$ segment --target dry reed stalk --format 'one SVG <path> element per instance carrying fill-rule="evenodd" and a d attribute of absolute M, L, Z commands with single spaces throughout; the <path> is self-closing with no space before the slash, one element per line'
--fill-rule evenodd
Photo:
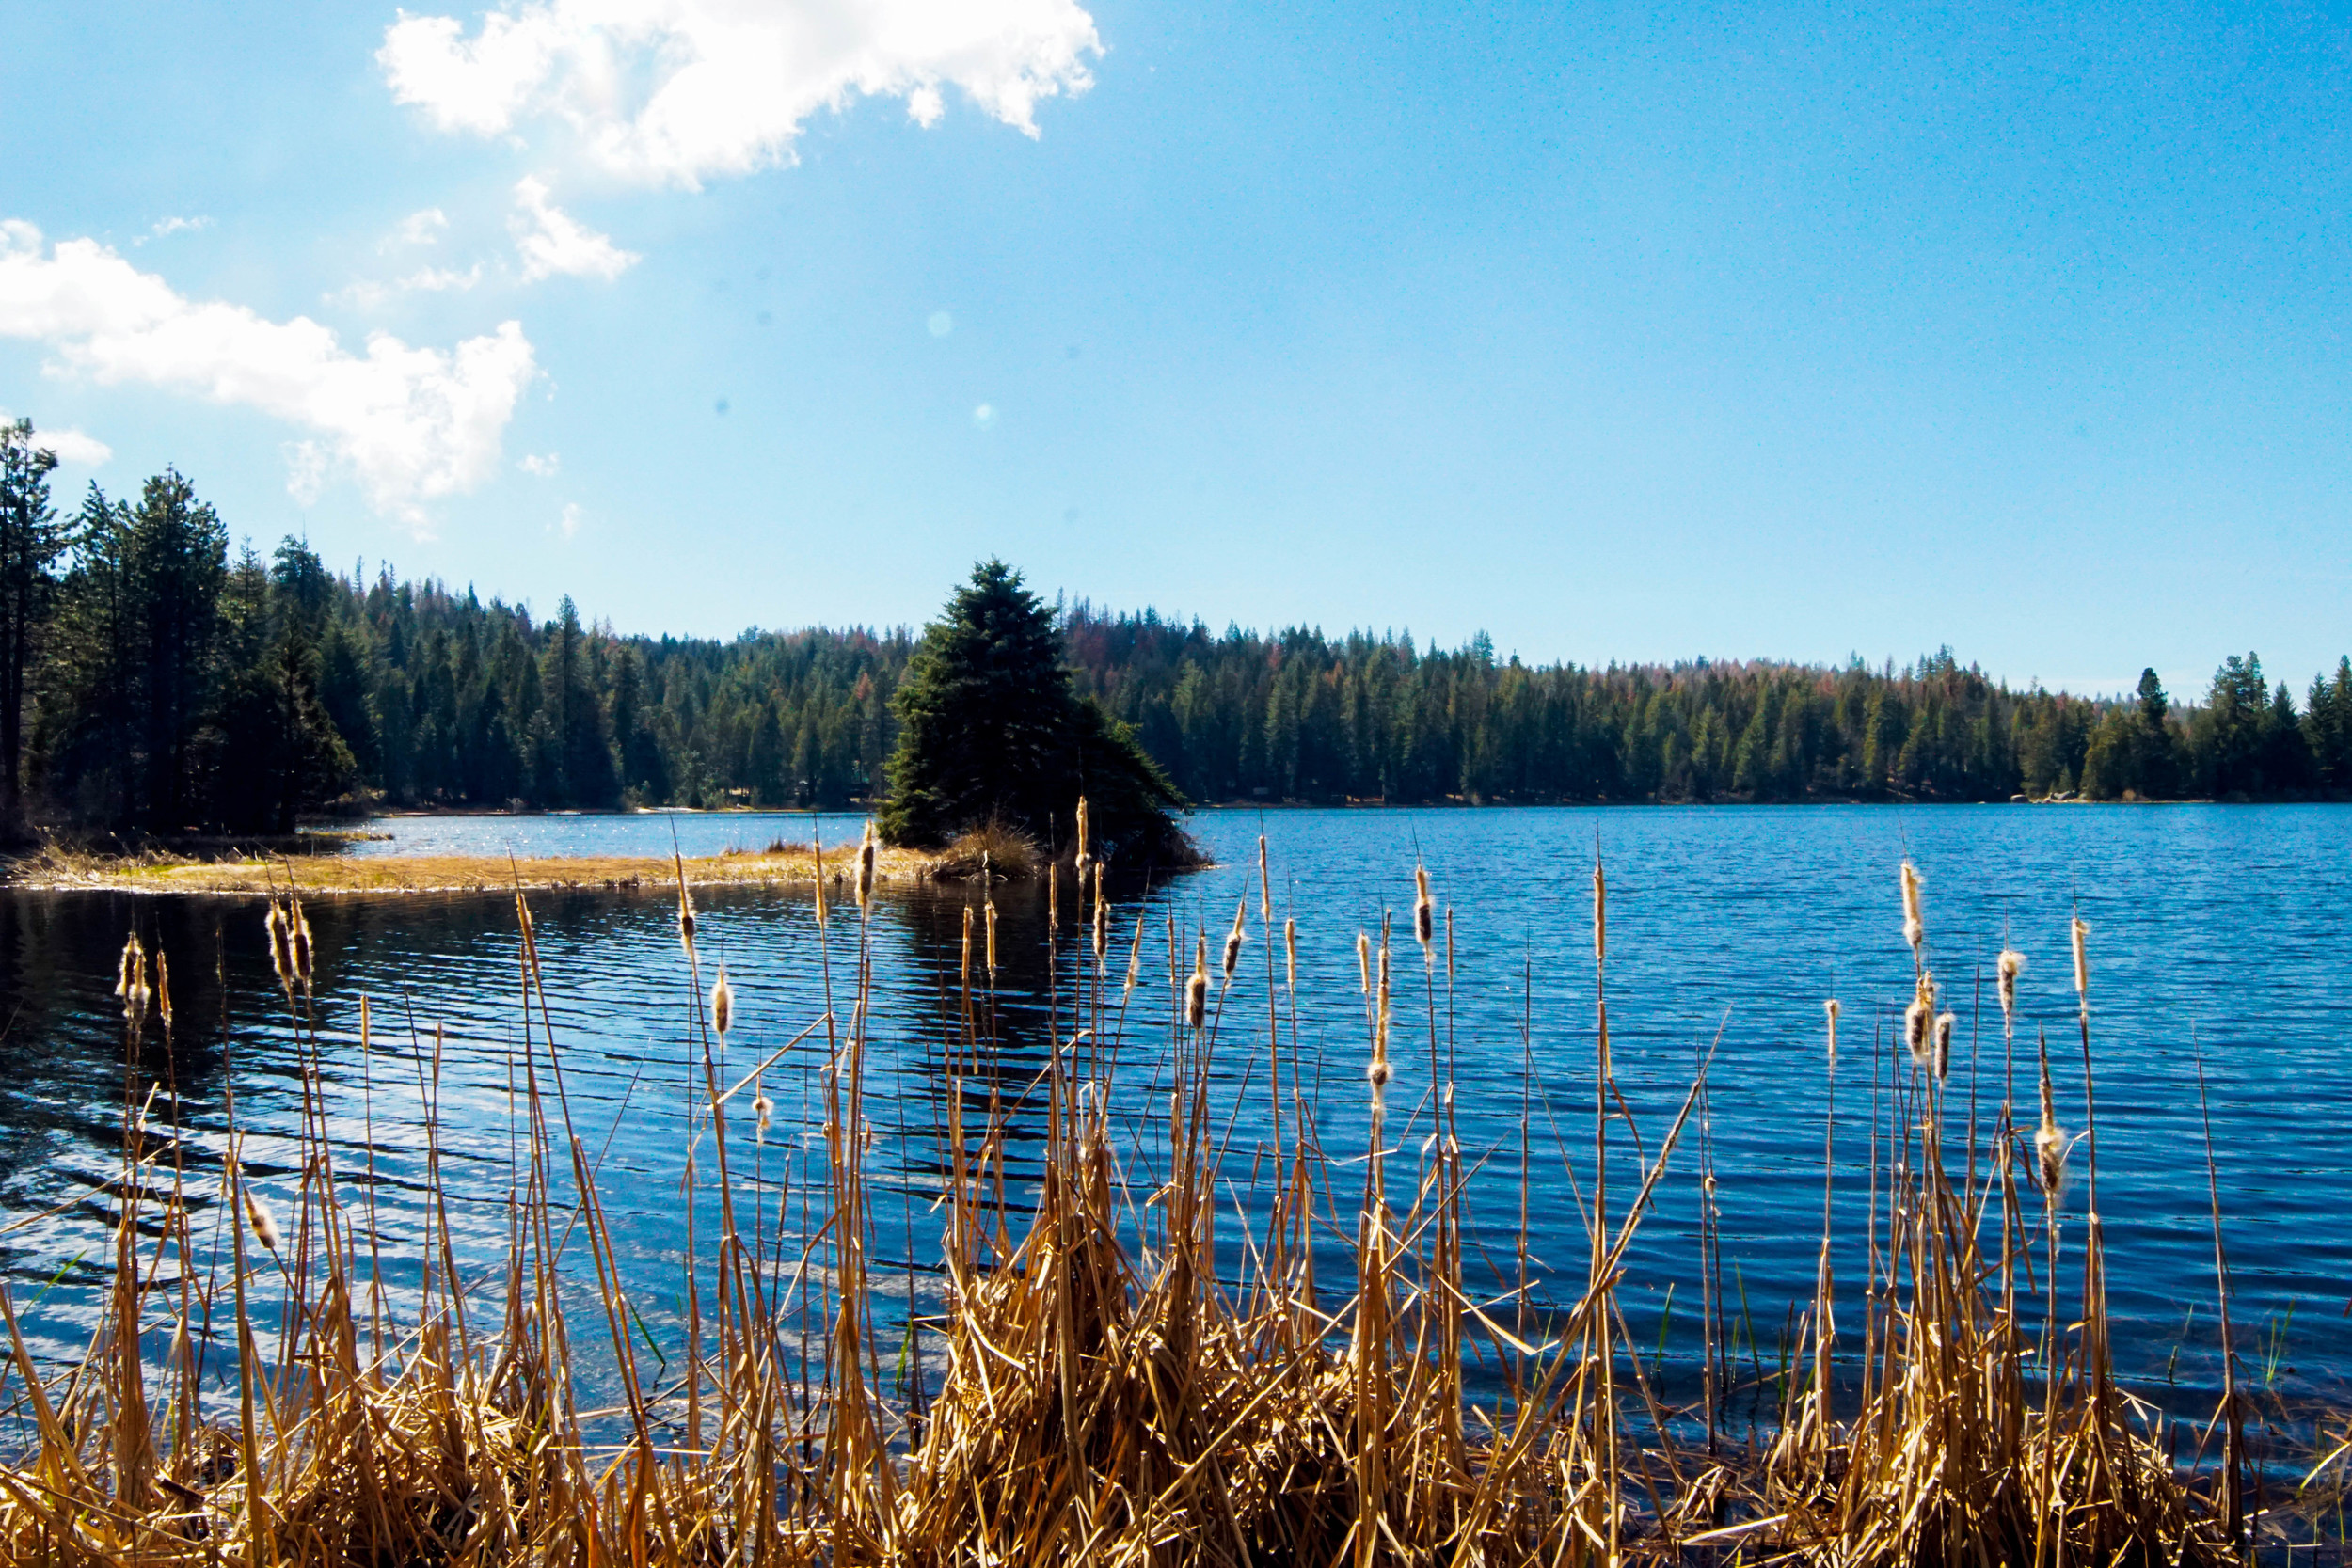
<path fill-rule="evenodd" d="M 211 1407 L 192 1354 L 148 1361 L 140 1326 L 166 1320 L 187 1345 L 191 1236 L 183 1204 L 139 1224 L 153 1086 L 139 1081 L 136 1019 L 126 1033 L 126 1171 L 110 1302 L 81 1370 L 43 1382 L 2 1286 L 0 1308 L 30 1420 L 24 1455 L 0 1467 L 0 1560 L 121 1567 L 313 1562 L 697 1565 L 1340 1563 L 1601 1564 L 1743 1559 L 1855 1568 L 1936 1563 L 2217 1562 L 2228 1553 L 2218 1505 L 2175 1477 L 2106 1388 L 2102 1241 L 2090 1224 L 2078 1329 L 2065 1330 L 2054 1269 L 2042 1346 L 2012 1309 L 2024 1247 L 1981 1251 L 1980 1204 L 2016 1198 L 1999 1157 L 1989 1196 L 1947 1185 L 1932 1082 L 1897 1100 L 1871 1164 L 1894 1197 L 1873 1248 L 1863 1381 L 1850 1421 L 1832 1411 L 1831 1131 L 1825 1131 L 1823 1243 L 1813 1305 L 1796 1338 L 1811 1344 L 1809 1386 L 1782 1389 L 1780 1432 L 1753 1468 L 1735 1459 L 1687 1473 L 1670 1443 L 1616 1295 L 1629 1248 L 1705 1097 L 1707 1059 L 1629 1198 L 1610 1199 L 1610 1121 L 1633 1118 L 1612 1080 L 1604 877 L 1595 864 L 1597 1088 L 1588 1278 L 1530 1343 L 1524 1259 L 1519 1333 L 1491 1321 L 1462 1276 L 1466 1174 L 1444 1103 L 1418 1180 L 1388 1184 L 1389 940 L 1358 949 L 1370 1025 L 1368 1173 L 1354 1223 L 1313 1177 L 1323 1159 L 1304 1115 L 1274 1212 L 1298 1244 L 1243 1251 L 1240 1278 L 1221 1279 L 1215 1214 L 1229 1170 L 1212 1129 L 1206 933 L 1179 1004 L 1164 1180 L 1140 1205 L 1114 1151 L 1106 1081 L 1065 1084 L 1057 1051 L 1035 1207 L 1020 1214 L 1006 1198 L 1007 1111 L 994 1098 L 974 1136 L 956 1052 L 944 1156 L 943 1311 L 906 1323 L 908 1376 L 892 1396 L 876 1316 L 866 1077 L 874 995 L 871 920 L 860 921 L 849 1029 L 835 1032 L 832 948 L 818 927 L 824 1030 L 820 1160 L 797 1240 L 738 1223 L 729 1098 L 702 1037 L 694 1117 L 715 1167 L 716 1246 L 689 1248 L 694 1347 L 676 1389 L 651 1379 L 586 1142 L 576 1132 L 529 907 L 516 898 L 525 1000 L 508 1260 L 485 1292 L 458 1272 L 439 1149 L 440 1034 L 417 1077 L 426 1151 L 421 1289 L 387 1355 L 359 1355 L 356 1231 L 337 1188 L 330 1084 L 302 1026 L 299 1168 L 283 1225 L 245 1178 L 235 1113 L 220 1186 L 235 1349 Z M 609 1442 L 578 1411 L 561 1258 L 577 1231 L 619 1401 Z M 2053 1255 L 2065 1148 L 2044 1041 L 2039 1158 Z M 1309 1221 L 1353 1248 L 1354 1289 L 1317 1296 Z M 1486 1353 L 1517 1369 L 1500 1395 L 1473 1390 L 1465 1367 Z M 723 971 L 704 1014 L 715 1037 L 738 1022 Z M 964 911 L 965 1043 L 984 1044 L 970 999 L 972 913 Z M 247 1289 L 266 1283 L 285 1300 L 274 1341 Z M 680 929 L 694 990 L 691 900 L 680 874 Z M 1837 1005 L 1826 1006 L 1834 1091 Z M 1296 924 L 1284 925 L 1294 990 Z"/>

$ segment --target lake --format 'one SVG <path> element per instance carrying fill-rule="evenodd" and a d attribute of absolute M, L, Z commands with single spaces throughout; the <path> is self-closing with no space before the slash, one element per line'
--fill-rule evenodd
<path fill-rule="evenodd" d="M 2025 952 L 2018 1101 L 2033 1117 L 2032 1030 L 2050 1031 L 2063 1122 L 2080 1128 L 2083 1076 L 2065 932 L 2072 911 L 2089 921 L 2100 1179 L 2120 1364 L 2139 1392 L 2201 1414 L 2218 1390 L 2213 1245 L 2195 1061 L 2204 1059 L 2242 1356 L 2253 1380 L 2292 1398 L 2344 1402 L 2352 1363 L 2352 1236 L 2336 1221 L 2352 1170 L 2352 807 L 1789 807 L 1203 812 L 1193 822 L 1216 868 L 1119 895 L 1115 966 L 1141 911 L 1150 940 L 1117 1092 L 1146 1103 L 1167 1038 L 1168 919 L 1219 941 L 1269 839 L 1276 911 L 1299 922 L 1299 1049 L 1331 1156 L 1364 1152 L 1366 1031 L 1354 942 L 1394 914 L 1401 1022 L 1390 1130 L 1406 1161 L 1427 1128 L 1432 1074 L 1429 1014 L 1451 1059 L 1461 1143 L 1474 1162 L 1470 1269 L 1515 1267 L 1522 1109 L 1534 1107 L 1530 1253 L 1562 1274 L 1543 1299 L 1575 1296 L 1583 1243 L 1564 1159 L 1589 1191 L 1595 1018 L 1589 871 L 1599 852 L 1610 879 L 1610 1006 L 1620 1088 L 1651 1151 L 1712 1045 L 1709 1112 L 1726 1279 L 1769 1359 L 1790 1301 L 1809 1295 L 1820 1229 L 1824 1117 L 1836 1117 L 1840 1280 L 1861 1281 L 1869 1127 L 1913 971 L 1901 933 L 1896 866 L 1907 852 L 1925 875 L 1931 955 L 1960 1019 L 1951 1093 L 1974 1086 L 1987 1125 L 2004 1075 L 1991 961 L 2005 941 Z M 171 958 L 177 1037 L 145 1045 L 141 1071 L 177 1085 L 183 1156 L 201 1196 L 216 1187 L 232 1092 L 256 1185 L 288 1207 L 301 1097 L 295 1026 L 272 975 L 259 905 L 219 898 L 8 892 L 0 910 L 0 1249 L 38 1354 L 79 1354 L 105 1274 L 125 1084 L 116 958 L 132 926 Z M 315 898 L 319 1062 L 348 1202 L 369 1193 L 389 1259 L 417 1243 L 424 1100 L 436 1099 L 464 1259 L 479 1270 L 502 1254 L 523 1024 L 511 897 Z M 575 1126 L 603 1162 L 599 1184 L 649 1338 L 674 1344 L 678 1323 L 691 995 L 667 893 L 537 892 L 531 897 Z M 875 1255 L 925 1296 L 962 906 L 977 890 L 937 886 L 877 901 L 869 1172 L 883 1193 Z M 806 893 L 736 887 L 699 892 L 704 983 L 723 958 L 738 994 L 727 1069 L 746 1070 L 824 1014 L 827 976 Z M 388 818 L 357 852 L 667 853 L 807 838 L 806 815 Z M 981 1077 L 1015 1106 L 1037 1073 L 1051 1007 L 1067 1034 L 1083 936 L 1066 906 L 1050 972 L 1042 892 L 1000 889 L 999 1048 Z M 1696 1359 L 1696 1173 L 1690 1147 L 1671 1163 L 1625 1287 L 1635 1338 L 1663 1343 L 1667 1371 Z M 1248 947 L 1214 1062 L 1239 1182 L 1265 1132 L 1265 963 L 1252 892 Z M 731 1148 L 770 1225 L 795 1223 L 819 1048 L 803 1043 L 765 1074 L 776 1121 L 760 1142 L 731 1123 Z M 1416 856 L 1454 917 L 1455 979 L 1425 970 L 1409 937 Z M 856 930 L 838 911 L 829 933 L 836 1001 Z M 1823 1050 L 1823 999 L 1845 1006 L 1835 1088 Z M 858 817 L 818 823 L 829 841 L 854 836 Z M 706 1155 L 696 1213 L 715 1226 Z M 1035 1137 L 1034 1101 L 1014 1113 L 1015 1134 Z M 566 1258 L 584 1293 L 589 1259 Z"/>

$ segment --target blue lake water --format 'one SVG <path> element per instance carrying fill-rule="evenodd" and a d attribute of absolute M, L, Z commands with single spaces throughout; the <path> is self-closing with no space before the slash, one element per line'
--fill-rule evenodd
<path fill-rule="evenodd" d="M 1276 917 L 1299 923 L 1299 1052 L 1332 1157 L 1364 1150 L 1366 1032 L 1354 941 L 1392 912 L 1400 949 L 1391 1135 L 1407 1162 L 1428 1126 L 1432 1011 L 1474 1178 L 1470 1270 L 1516 1268 L 1521 1108 L 1534 1104 L 1529 1251 L 1574 1297 L 1583 1244 L 1567 1170 L 1589 1192 L 1595 1019 L 1589 870 L 1597 850 L 1610 879 L 1610 1002 L 1618 1081 L 1651 1151 L 1712 1043 L 1710 1120 L 1726 1278 L 1769 1358 L 1790 1302 L 1810 1292 L 1820 1227 L 1824 1118 L 1836 1119 L 1838 1271 L 1861 1280 L 1869 1131 L 1913 969 L 1901 936 L 1896 866 L 1907 851 L 1925 874 L 1931 957 L 1961 1018 L 1950 1091 L 1990 1121 L 2005 1072 L 1990 965 L 2005 940 L 2026 954 L 2017 1096 L 2032 1117 L 2032 1033 L 2050 1032 L 2063 1122 L 2082 1126 L 2083 1076 L 2066 936 L 2072 911 L 2089 921 L 2100 1187 L 2121 1360 L 2138 1389 L 2190 1411 L 2217 1387 L 2213 1247 L 2195 1059 L 2205 1061 L 2242 1357 L 2280 1394 L 2344 1402 L 2352 1360 L 2352 1236 L 2338 1220 L 2352 1165 L 2352 807 L 1888 807 L 1205 812 L 1194 821 L 1217 867 L 1120 896 L 1117 966 L 1140 907 L 1151 936 L 1117 1091 L 1143 1103 L 1168 1040 L 1167 919 L 1219 940 L 1269 838 Z M 200 1196 L 216 1185 L 232 1087 L 258 1186 L 291 1202 L 299 1104 L 295 1031 L 269 970 L 259 906 L 244 900 L 9 892 L 0 902 L 0 1257 L 42 1354 L 76 1354 L 103 1277 L 126 1081 L 113 965 L 133 924 L 171 958 L 177 1037 L 144 1045 L 138 1080 L 175 1083 L 184 1162 Z M 320 1067 L 348 1195 L 372 1191 L 387 1253 L 416 1244 L 422 1101 L 435 1093 L 467 1256 L 483 1267 L 503 1247 L 523 1023 L 511 898 L 314 899 Z M 692 998 L 666 894 L 536 893 L 532 899 L 575 1126 L 604 1161 L 599 1183 L 650 1335 L 675 1333 Z M 917 1275 L 937 1257 L 930 1217 L 963 904 L 977 890 L 938 886 L 877 903 L 870 1169 L 884 1192 L 877 1256 Z M 744 1070 L 823 1015 L 827 976 L 806 893 L 715 888 L 700 893 L 705 969 L 723 958 L 739 998 L 727 1069 Z M 728 816 L 389 819 L 358 852 L 661 853 L 855 835 L 856 817 Z M 1050 976 L 1042 894 L 1003 890 L 995 1085 L 1010 1104 L 1037 1071 L 1049 1006 L 1068 1011 L 1084 940 L 1066 910 Z M 1670 1164 L 1625 1287 L 1635 1337 L 1653 1344 L 1670 1282 L 1681 1306 L 1662 1325 L 1668 1377 L 1697 1347 L 1695 1148 Z M 1266 968 L 1252 892 L 1248 951 L 1218 1027 L 1215 1071 L 1240 1178 L 1265 1134 Z M 735 1157 L 770 1226 L 792 1224 L 819 1053 L 804 1044 L 768 1072 L 776 1125 Z M 1416 855 L 1454 922 L 1454 981 L 1425 970 L 1408 934 Z M 1845 1006 L 1835 1080 L 1823 1053 L 1822 1000 Z M 835 918 L 831 979 L 839 1001 L 853 928 Z M 706 1156 L 697 1213 L 714 1225 Z"/>

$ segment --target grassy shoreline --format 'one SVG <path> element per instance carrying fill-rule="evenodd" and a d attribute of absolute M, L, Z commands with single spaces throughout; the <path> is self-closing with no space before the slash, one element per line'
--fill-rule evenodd
<path fill-rule="evenodd" d="M 153 850 L 132 854 L 95 854 L 51 844 L 21 857 L 7 867 L 6 885 L 29 891 L 105 891 L 150 895 L 192 894 L 262 897 L 293 882 L 305 895 L 446 893 L 504 890 L 675 888 L 679 863 L 665 856 L 350 855 L 314 852 L 280 853 L 231 850 L 212 854 Z M 691 886 L 814 884 L 819 872 L 816 848 L 806 843 L 683 859 L 683 872 Z M 930 880 L 939 858 L 923 852 L 884 848 L 877 854 L 876 880 L 882 887 Z M 846 844 L 823 848 L 823 875 L 835 881 L 854 869 L 856 846 Z"/>

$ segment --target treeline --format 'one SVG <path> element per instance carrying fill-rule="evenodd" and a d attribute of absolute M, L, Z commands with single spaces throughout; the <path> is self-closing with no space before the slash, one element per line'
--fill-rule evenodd
<path fill-rule="evenodd" d="M 0 429 L 0 810 L 120 829 L 278 831 L 326 806 L 605 807 L 625 804 L 841 806 L 877 799 L 897 731 L 891 701 L 915 647 L 910 631 L 753 631 L 729 641 L 618 636 L 584 622 L 567 597 L 551 617 L 437 583 L 332 571 L 300 541 L 232 552 L 225 524 L 176 472 L 150 479 L 135 500 L 90 490 L 71 515 L 51 503 L 48 455 L 22 421 Z M 2290 798 L 2352 792 L 2352 660 L 2312 685 L 2300 705 L 2249 656 L 2228 659 L 2199 704 L 2174 706 L 2150 673 L 2122 701 L 2006 688 L 1941 652 L 1904 669 L 1715 662 L 1587 669 L 1500 659 L 1483 636 L 1460 650 L 1418 649 L 1410 637 L 1226 630 L 1078 605 L 1060 617 L 1077 690 L 1126 723 L 1186 795 L 1198 801 L 1998 800 L 2014 795 Z"/>

